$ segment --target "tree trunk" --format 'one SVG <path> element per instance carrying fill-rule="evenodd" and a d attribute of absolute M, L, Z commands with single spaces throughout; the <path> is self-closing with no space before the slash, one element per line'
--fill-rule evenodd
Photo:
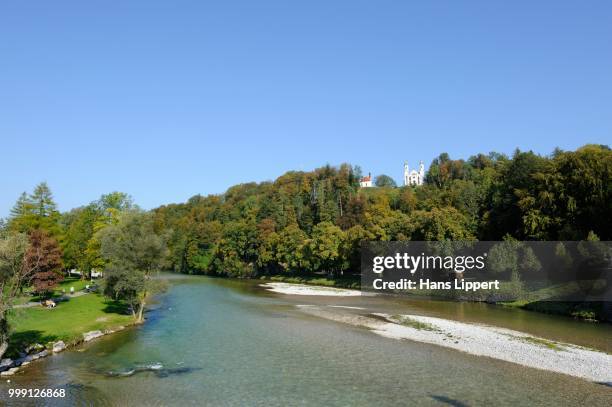
<path fill-rule="evenodd" d="M 136 320 L 137 323 L 142 323 L 144 320 L 143 315 L 144 313 L 145 303 L 146 302 L 142 301 L 139 307 Z"/>
<path fill-rule="evenodd" d="M 6 351 L 9 345 L 9 331 L 8 322 L 6 319 L 5 315 L 4 315 L 0 317 L 0 360 Z"/>

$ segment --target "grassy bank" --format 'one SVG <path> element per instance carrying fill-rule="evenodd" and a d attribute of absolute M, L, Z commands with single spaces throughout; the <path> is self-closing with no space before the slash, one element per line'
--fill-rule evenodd
<path fill-rule="evenodd" d="M 31 344 L 37 343 L 45 345 L 62 339 L 68 345 L 77 343 L 83 340 L 82 334 L 89 331 L 110 329 L 122 325 L 130 325 L 133 321 L 132 316 L 127 314 L 125 306 L 118 302 L 109 300 L 99 294 L 87 294 L 79 297 L 71 298 L 67 301 L 60 302 L 55 309 L 48 309 L 41 306 L 14 310 L 9 320 L 12 327 L 10 346 L 7 353 L 7 357 L 15 357 L 19 351 Z"/>
<path fill-rule="evenodd" d="M 604 304 L 601 302 L 579 302 L 557 301 L 533 301 L 517 300 L 519 301 L 499 303 L 500 305 L 510 307 L 519 308 L 531 311 L 555 315 L 567 316 L 586 321 L 592 322 L 607 321 L 604 309 Z"/>

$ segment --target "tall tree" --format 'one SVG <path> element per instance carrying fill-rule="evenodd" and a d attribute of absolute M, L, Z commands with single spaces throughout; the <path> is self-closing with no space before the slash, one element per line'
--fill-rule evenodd
<path fill-rule="evenodd" d="M 46 182 L 42 182 L 36 186 L 32 194 L 28 195 L 24 192 L 19 198 L 12 210 L 9 220 L 9 228 L 14 231 L 28 233 L 34 230 L 39 229 L 45 230 L 57 239 L 61 238 L 61 232 L 59 224 L 60 214 L 55 203 L 50 189 Z"/>
<path fill-rule="evenodd" d="M 316 225 L 313 230 L 312 237 L 308 245 L 308 256 L 315 270 L 325 271 L 328 275 L 333 276 L 338 272 L 342 273 L 348 265 L 348 259 L 343 256 L 343 246 L 346 238 L 344 232 L 338 227 L 329 222 L 323 222 Z"/>
<path fill-rule="evenodd" d="M 9 340 L 10 328 L 7 317 L 9 312 L 12 308 L 14 299 L 18 296 L 20 289 L 29 279 L 31 270 L 25 268 L 23 262 L 25 253 L 27 246 L 27 238 L 25 234 L 18 233 L 5 236 L 0 236 L 0 359 L 8 348 Z"/>
<path fill-rule="evenodd" d="M 25 253 L 24 262 L 24 267 L 29 270 L 32 276 L 32 282 L 35 292 L 41 295 L 49 295 L 57 284 L 63 280 L 63 276 L 61 272 L 62 264 L 62 252 L 57 240 L 52 237 L 44 230 L 37 229 L 31 232 L 28 237 L 29 245 Z"/>
<path fill-rule="evenodd" d="M 94 234 L 96 224 L 101 216 L 100 212 L 95 205 L 88 205 L 88 206 L 75 209 L 67 213 L 62 215 L 62 222 L 64 229 L 62 246 L 64 258 L 64 263 L 67 268 L 75 268 L 81 271 L 82 278 L 84 278 L 86 273 L 89 273 L 92 267 L 91 258 L 88 254 L 88 246 Z"/>
<path fill-rule="evenodd" d="M 144 318 L 144 310 L 148 296 L 157 292 L 161 289 L 159 281 L 154 279 L 154 274 L 162 269 L 166 255 L 166 246 L 163 238 L 155 233 L 152 215 L 136 210 L 121 213 L 117 224 L 109 225 L 98 232 L 102 256 L 106 262 L 105 273 L 105 293 L 110 297 L 126 301 L 131 307 L 136 322 L 142 322 Z"/>

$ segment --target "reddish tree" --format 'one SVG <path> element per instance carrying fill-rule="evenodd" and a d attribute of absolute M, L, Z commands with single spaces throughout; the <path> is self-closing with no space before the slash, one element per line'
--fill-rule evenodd
<path fill-rule="evenodd" d="M 57 241 L 46 232 L 42 230 L 34 230 L 29 235 L 29 246 L 25 253 L 24 262 L 24 267 L 32 277 L 32 282 L 35 292 L 42 295 L 46 295 L 50 294 L 55 286 L 64 279 L 61 273 L 62 263 L 62 251 Z"/>

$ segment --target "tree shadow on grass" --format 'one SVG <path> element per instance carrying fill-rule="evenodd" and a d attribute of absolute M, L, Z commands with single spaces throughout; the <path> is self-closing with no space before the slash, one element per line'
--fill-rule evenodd
<path fill-rule="evenodd" d="M 104 303 L 105 306 L 102 311 L 106 313 L 113 313 L 117 314 L 126 315 L 130 313 L 128 305 L 120 301 L 112 300 L 106 300 Z"/>
<path fill-rule="evenodd" d="M 26 348 L 29 345 L 37 343 L 41 344 L 45 344 L 49 342 L 54 342 L 59 338 L 54 335 L 47 335 L 38 330 L 26 330 L 28 331 L 15 332 L 11 334 L 10 339 L 9 347 L 6 353 L 6 357 L 15 358 L 19 356 L 19 352 Z"/>

